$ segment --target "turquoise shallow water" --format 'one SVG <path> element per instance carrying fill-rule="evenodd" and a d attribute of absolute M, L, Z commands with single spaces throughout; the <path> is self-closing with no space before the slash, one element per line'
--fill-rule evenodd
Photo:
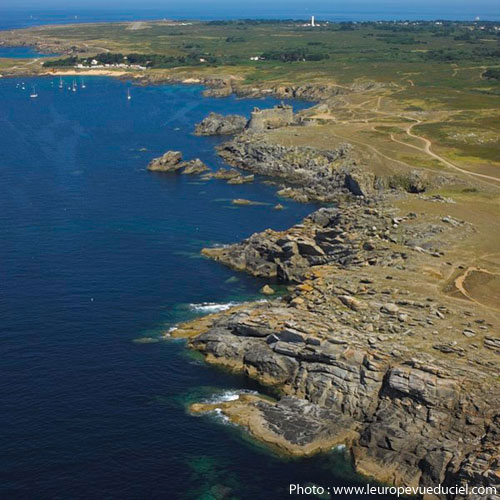
<path fill-rule="evenodd" d="M 200 182 L 196 177 L 153 174 L 144 169 L 150 159 L 169 149 L 181 149 L 187 158 L 199 157 L 213 168 L 223 165 L 213 151 L 219 139 L 194 137 L 192 126 L 210 111 L 249 113 L 253 106 L 273 106 L 276 100 L 203 99 L 200 87 L 176 86 L 138 87 L 108 78 L 86 78 L 86 89 L 68 90 L 73 79 L 65 79 L 63 90 L 50 78 L 22 80 L 0 79 L 0 228 L 1 399 L 3 410 L 0 414 L 0 498 L 17 499 L 172 499 L 217 498 L 262 499 L 286 498 L 288 483 L 351 484 L 359 481 L 339 452 L 309 460 L 285 461 L 247 439 L 242 433 L 211 417 L 196 418 L 186 414 L 186 403 L 237 389 L 256 389 L 251 382 L 205 365 L 178 341 L 144 344 L 132 343 L 134 338 L 156 334 L 178 321 L 199 313 L 193 304 L 225 303 L 255 296 L 261 282 L 233 272 L 198 255 L 204 245 L 231 242 L 268 227 L 280 229 L 295 223 L 315 207 L 285 201 L 285 211 L 271 210 L 278 200 L 272 187 L 259 183 L 232 187 L 221 181 Z M 234 208 L 229 201 L 237 197 L 261 201 L 263 205 Z M 28 97 L 34 85 L 39 98 Z M 125 99 L 129 87 L 133 100 Z M 294 103 L 297 109 L 307 103 Z"/>

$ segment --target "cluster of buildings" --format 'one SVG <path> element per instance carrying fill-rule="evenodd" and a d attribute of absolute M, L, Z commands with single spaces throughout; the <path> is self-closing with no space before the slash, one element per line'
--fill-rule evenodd
<path fill-rule="evenodd" d="M 113 68 L 134 69 L 144 70 L 148 69 L 144 66 L 131 64 L 120 63 L 112 64 L 100 64 L 95 58 L 88 64 L 79 63 L 75 65 L 75 68 L 82 69 L 96 68 L 94 69 L 103 68 Z"/>

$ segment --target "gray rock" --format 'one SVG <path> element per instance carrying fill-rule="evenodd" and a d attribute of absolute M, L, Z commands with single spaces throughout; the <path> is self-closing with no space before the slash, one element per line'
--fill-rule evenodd
<path fill-rule="evenodd" d="M 248 130 L 255 132 L 261 132 L 270 129 L 278 128 L 292 124 L 294 122 L 293 107 L 282 104 L 270 109 L 265 109 L 263 110 L 256 108 L 252 111 L 250 119 L 248 123 Z"/>
<path fill-rule="evenodd" d="M 199 158 L 185 162 L 182 162 L 179 167 L 183 169 L 183 174 L 193 175 L 194 174 L 200 174 L 204 172 L 210 170 Z"/>
<path fill-rule="evenodd" d="M 236 134 L 244 130 L 247 124 L 247 120 L 244 116 L 236 115 L 229 115 L 225 116 L 215 113 L 211 113 L 195 126 L 195 135 L 207 135 L 207 136 Z"/>
<path fill-rule="evenodd" d="M 399 308 L 396 304 L 392 303 L 386 303 L 388 304 L 384 304 L 380 309 L 382 313 L 383 312 L 387 314 L 392 314 L 394 315 L 398 313 L 399 312 Z"/>
<path fill-rule="evenodd" d="M 147 168 L 151 171 L 166 172 L 174 172 L 182 168 L 183 168 L 182 159 L 182 153 L 178 151 L 167 151 L 164 155 L 158 158 L 153 159 L 149 164 Z"/>

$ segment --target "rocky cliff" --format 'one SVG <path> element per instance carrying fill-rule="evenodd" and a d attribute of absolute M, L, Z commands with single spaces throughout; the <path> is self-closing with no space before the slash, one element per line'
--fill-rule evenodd
<path fill-rule="evenodd" d="M 432 220 L 414 213 L 397 214 L 386 205 L 359 202 L 334 209 L 321 209 L 288 231 L 259 233 L 237 245 L 205 252 L 231 266 L 260 276 L 298 283 L 285 298 L 247 305 L 180 327 L 176 334 L 191 336 L 190 346 L 202 352 L 210 362 L 236 370 L 278 389 L 282 397 L 274 402 L 257 397 L 245 397 L 215 406 L 258 438 L 291 454 L 306 455 L 340 444 L 348 446 L 357 470 L 382 481 L 400 485 L 494 485 L 500 488 L 500 403 L 490 395 L 499 394 L 498 355 L 496 330 L 498 317 L 471 313 L 467 302 L 457 301 L 426 284 L 421 270 L 443 260 L 450 242 L 464 239 L 475 230 L 470 224 L 445 217 Z M 210 411 L 214 405 L 195 405 L 192 411 Z"/>
<path fill-rule="evenodd" d="M 273 177 L 286 183 L 280 194 L 301 201 L 317 201 L 328 202 L 335 201 L 340 193 L 351 193 L 357 195 L 367 195 L 376 192 L 376 180 L 374 175 L 367 169 L 357 164 L 350 154 L 351 148 L 349 144 L 345 144 L 335 149 L 323 151 L 310 147 L 286 146 L 268 141 L 265 133 L 253 133 L 247 132 L 236 137 L 218 148 L 219 155 L 227 162 L 232 165 L 256 173 Z"/>

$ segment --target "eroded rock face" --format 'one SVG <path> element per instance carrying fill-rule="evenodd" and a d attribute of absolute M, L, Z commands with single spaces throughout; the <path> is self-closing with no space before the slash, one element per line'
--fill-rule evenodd
<path fill-rule="evenodd" d="M 314 311 L 307 310 L 312 298 L 301 303 L 292 300 L 248 307 L 218 319 L 205 333 L 191 339 L 190 345 L 205 354 L 209 361 L 243 372 L 263 383 L 279 387 L 286 396 L 277 403 L 263 401 L 248 402 L 259 425 L 250 430 L 256 436 L 295 454 L 308 454 L 342 442 L 350 447 L 358 470 L 382 481 L 407 486 L 469 483 L 498 486 L 498 469 L 500 449 L 500 408 L 497 401 L 486 403 L 482 394 L 485 386 L 476 391 L 475 382 L 467 377 L 464 371 L 451 371 L 450 367 L 389 354 L 384 347 L 387 341 L 380 341 L 377 347 L 366 341 L 366 335 L 357 323 L 332 322 L 331 309 L 335 293 L 330 297 L 324 297 L 322 305 L 316 298 Z M 383 298 L 370 301 L 367 294 L 360 309 L 374 318 Z M 405 308 L 415 319 L 419 314 L 419 305 Z M 378 320 L 388 325 L 391 320 L 385 315 Z M 315 280 L 302 285 L 315 287 Z M 350 317 L 354 318 L 357 312 L 351 310 Z"/>
<path fill-rule="evenodd" d="M 384 211 L 359 204 L 354 203 L 348 207 L 338 208 L 324 208 L 315 212 L 301 223 L 283 232 L 268 230 L 253 235 L 239 243 L 223 247 L 204 249 L 204 254 L 240 271 L 245 271 L 252 275 L 259 277 L 274 278 L 283 283 L 297 283 L 303 280 L 310 267 L 314 265 L 333 264 L 349 268 L 360 265 L 382 263 L 389 265 L 403 262 L 405 257 L 402 253 L 390 252 L 384 247 L 383 240 L 389 237 L 392 224 L 392 216 Z"/>
<path fill-rule="evenodd" d="M 376 194 L 375 177 L 366 169 L 356 164 L 350 155 L 351 148 L 349 144 L 345 144 L 334 150 L 324 151 L 309 147 L 285 146 L 270 142 L 266 138 L 266 134 L 256 133 L 244 133 L 218 148 L 219 155 L 228 163 L 255 173 L 275 177 L 287 183 L 287 187 L 279 191 L 280 195 L 290 197 L 300 201 L 309 201 L 313 200 L 327 202 L 336 201 L 340 193 L 349 193 L 358 196 L 367 196 Z"/>
<path fill-rule="evenodd" d="M 351 90 L 340 86 L 324 84 L 284 85 L 266 87 L 265 85 L 261 85 L 253 87 L 234 84 L 233 87 L 234 92 L 240 96 L 251 97 L 273 96 L 285 99 L 295 98 L 316 101 L 321 101 L 349 93 Z"/>
<path fill-rule="evenodd" d="M 209 136 L 222 135 L 229 135 L 238 133 L 243 131 L 247 124 L 247 120 L 244 116 L 236 115 L 229 115 L 225 116 L 212 112 L 198 124 L 195 126 L 195 135 L 205 135 Z"/>

